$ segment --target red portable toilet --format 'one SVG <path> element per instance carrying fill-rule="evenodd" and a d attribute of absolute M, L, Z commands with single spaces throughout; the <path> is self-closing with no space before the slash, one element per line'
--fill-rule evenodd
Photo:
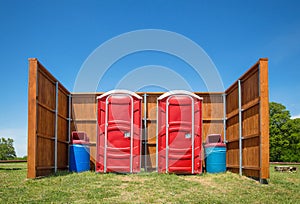
<path fill-rule="evenodd" d="M 141 143 L 142 139 L 141 128 L 141 102 L 142 98 L 140 96 L 133 92 L 125 90 L 114 90 L 97 97 L 97 139 L 96 172 L 104 172 L 136 173 L 140 171 L 141 160 Z"/>
<path fill-rule="evenodd" d="M 156 163 L 158 172 L 174 173 L 179 174 L 198 174 L 202 172 L 202 162 L 201 158 L 202 146 L 202 98 L 188 91 L 183 91 L 177 90 L 168 92 L 160 96 L 157 100 L 158 107 L 157 110 L 157 159 Z"/>

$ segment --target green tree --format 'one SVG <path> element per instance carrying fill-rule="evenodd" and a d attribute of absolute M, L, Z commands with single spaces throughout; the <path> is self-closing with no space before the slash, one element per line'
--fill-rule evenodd
<path fill-rule="evenodd" d="M 290 119 L 290 113 L 285 106 L 279 103 L 271 102 L 270 105 L 270 161 L 300 162 L 300 119 Z"/>
<path fill-rule="evenodd" d="M 270 142 L 270 161 L 282 161 L 281 157 L 283 153 L 284 148 L 287 148 L 288 144 L 289 144 L 287 138 L 284 137 L 284 133 L 283 126 L 286 122 L 290 120 L 290 113 L 286 108 L 284 105 L 278 103 L 272 102 L 269 104 L 270 112 Z"/>
<path fill-rule="evenodd" d="M 10 138 L 6 139 L 2 137 L 0 140 L 0 160 L 8 160 L 16 158 L 16 155 L 15 150 L 13 146 L 13 141 L 14 143 L 13 139 Z"/>
<path fill-rule="evenodd" d="M 282 129 L 284 133 L 284 138 L 286 138 L 288 142 L 287 146 L 288 147 L 283 149 L 283 154 L 281 155 L 281 159 L 284 161 L 295 162 L 299 162 L 300 160 L 300 119 L 298 118 L 296 119 L 292 119 L 288 121 L 282 127 Z"/>

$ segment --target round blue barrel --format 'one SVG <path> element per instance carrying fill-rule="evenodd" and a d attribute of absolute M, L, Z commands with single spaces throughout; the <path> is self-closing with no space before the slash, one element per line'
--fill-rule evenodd
<path fill-rule="evenodd" d="M 89 146 L 80 144 L 71 144 L 73 145 L 69 145 L 69 171 L 74 172 L 79 172 L 86 171 L 90 170 L 90 150 Z"/>
<path fill-rule="evenodd" d="M 206 171 L 209 173 L 218 173 L 225 172 L 226 170 L 226 147 L 224 146 L 208 146 L 210 147 L 205 147 L 206 165 Z"/>

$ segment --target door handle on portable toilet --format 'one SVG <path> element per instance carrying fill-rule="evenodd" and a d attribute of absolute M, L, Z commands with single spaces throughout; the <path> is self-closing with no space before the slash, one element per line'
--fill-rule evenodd
<path fill-rule="evenodd" d="M 131 134 L 130 136 L 130 132 L 124 132 L 124 138 L 130 138 Z"/>
<path fill-rule="evenodd" d="M 186 133 L 185 136 L 186 139 L 190 139 L 191 138 L 191 134 L 190 133 Z"/>

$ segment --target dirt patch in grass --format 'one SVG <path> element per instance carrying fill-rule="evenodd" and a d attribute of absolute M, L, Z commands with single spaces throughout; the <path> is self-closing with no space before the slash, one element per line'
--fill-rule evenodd
<path fill-rule="evenodd" d="M 200 183 L 201 185 L 208 186 L 214 185 L 215 183 L 212 178 L 213 177 L 209 177 L 193 176 L 183 176 L 182 178 L 187 181 L 191 181 Z"/>
<path fill-rule="evenodd" d="M 122 175 L 117 178 L 121 180 L 121 181 L 128 182 L 139 182 L 143 183 L 147 180 L 150 180 L 146 178 L 141 176 L 135 175 Z"/>

